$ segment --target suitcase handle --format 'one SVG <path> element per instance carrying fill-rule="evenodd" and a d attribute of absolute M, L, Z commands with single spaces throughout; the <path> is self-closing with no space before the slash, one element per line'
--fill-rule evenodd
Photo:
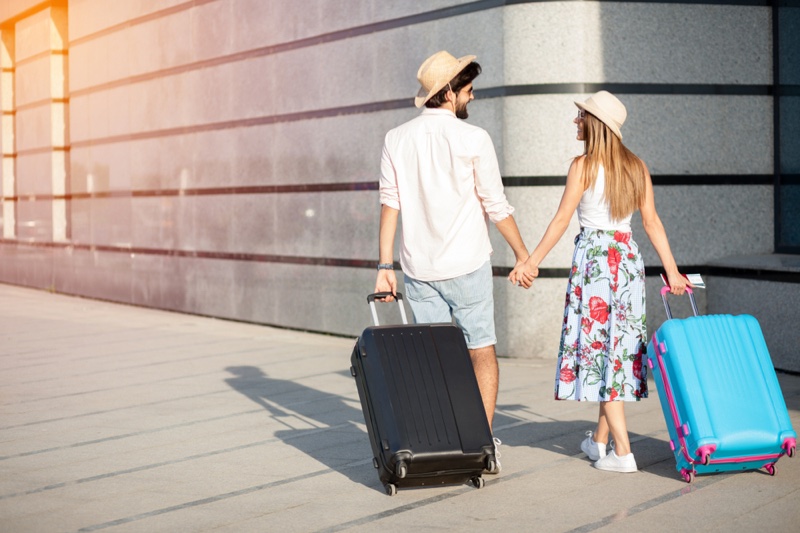
<path fill-rule="evenodd" d="M 670 290 L 670 286 L 665 286 L 661 288 L 661 296 L 665 307 L 666 315 L 668 320 L 673 318 L 667 299 L 666 295 Z M 687 286 L 685 290 L 689 296 L 694 316 L 699 316 L 699 312 L 698 310 L 693 292 L 691 288 Z"/>
<path fill-rule="evenodd" d="M 394 294 L 390 292 L 381 292 L 377 293 L 374 293 L 367 296 L 367 300 L 370 306 L 374 324 L 376 326 L 380 325 L 375 304 L 375 300 L 379 298 L 384 298 L 390 296 L 394 296 L 399 304 L 403 324 L 408 324 L 408 322 L 404 307 L 402 303 L 402 295 L 399 291 Z"/>

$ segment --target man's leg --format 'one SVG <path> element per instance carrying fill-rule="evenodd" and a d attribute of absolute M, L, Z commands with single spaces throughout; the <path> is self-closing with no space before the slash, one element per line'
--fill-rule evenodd
<path fill-rule="evenodd" d="M 493 418 L 496 405 L 499 382 L 499 368 L 496 356 L 494 344 L 486 347 L 469 350 L 470 355 L 478 383 L 490 428 L 492 428 Z"/>
<path fill-rule="evenodd" d="M 405 275 L 406 292 L 417 322 L 450 322 L 453 318 L 464 333 L 481 394 L 488 421 L 491 429 L 497 398 L 499 379 L 499 369 L 495 351 L 496 338 L 494 323 L 494 307 L 491 263 L 487 262 L 475 272 L 447 280 L 430 282 L 419 282 Z"/>

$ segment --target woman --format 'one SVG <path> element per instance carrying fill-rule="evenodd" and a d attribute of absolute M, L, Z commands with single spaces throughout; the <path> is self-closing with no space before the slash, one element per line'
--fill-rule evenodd
<path fill-rule="evenodd" d="M 602 90 L 583 102 L 578 102 L 577 139 L 584 141 L 584 153 L 572 162 L 559 208 L 540 242 L 525 264 L 514 269 L 509 276 L 511 282 L 529 286 L 538 274 L 538 266 L 564 233 L 576 208 L 582 232 L 577 236 L 567 294 L 555 386 L 556 400 L 600 401 L 598 422 L 594 432 L 588 431 L 580 447 L 598 469 L 621 472 L 636 472 L 637 466 L 629 444 L 624 411 L 624 401 L 637 401 L 647 396 L 646 366 L 642 360 L 646 345 L 644 266 L 636 243 L 631 237 L 630 217 L 636 209 L 640 210 L 645 231 L 660 258 L 673 294 L 683 294 L 688 283 L 678 270 L 663 226 L 655 208 L 652 182 L 646 165 L 623 145 L 620 128 L 628 115 L 624 106 L 613 94 Z M 615 443 L 610 453 L 606 453 L 610 436 Z"/>

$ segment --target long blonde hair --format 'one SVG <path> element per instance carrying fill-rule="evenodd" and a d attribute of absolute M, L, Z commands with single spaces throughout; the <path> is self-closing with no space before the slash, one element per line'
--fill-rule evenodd
<path fill-rule="evenodd" d="M 594 186 L 600 164 L 604 167 L 605 177 L 604 197 L 609 206 L 611 218 L 615 220 L 623 219 L 635 211 L 643 203 L 646 191 L 645 167 L 642 161 L 626 147 L 618 137 L 599 119 L 587 112 L 584 119 L 584 152 L 585 158 L 582 175 L 584 190 Z"/>

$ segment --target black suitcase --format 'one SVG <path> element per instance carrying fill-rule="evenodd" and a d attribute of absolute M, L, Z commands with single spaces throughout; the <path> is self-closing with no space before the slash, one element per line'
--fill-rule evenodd
<path fill-rule="evenodd" d="M 477 489 L 484 486 L 482 471 L 495 469 L 494 444 L 463 332 L 453 324 L 408 324 L 402 302 L 402 295 L 398 293 L 397 297 L 404 325 L 379 326 L 374 300 L 390 293 L 378 293 L 367 296 L 376 325 L 365 329 L 356 342 L 351 358 L 351 373 L 355 378 L 373 451 L 373 464 L 388 495 L 395 495 L 398 487 L 423 486 L 471 482 Z"/>

